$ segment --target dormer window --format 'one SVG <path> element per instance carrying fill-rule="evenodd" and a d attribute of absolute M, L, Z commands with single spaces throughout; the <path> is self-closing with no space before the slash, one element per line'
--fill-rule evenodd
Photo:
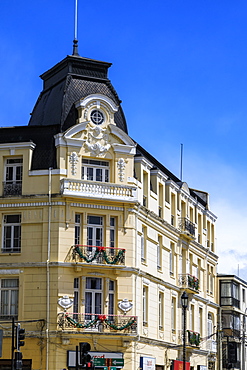
<path fill-rule="evenodd" d="M 103 182 L 109 182 L 109 163 L 108 161 L 94 160 L 86 159 L 82 159 L 82 180 L 96 181 Z"/>
<path fill-rule="evenodd" d="M 5 164 L 5 171 L 4 192 L 4 196 L 8 196 L 21 195 L 22 191 L 22 176 L 23 162 L 22 158 L 7 158 Z"/>

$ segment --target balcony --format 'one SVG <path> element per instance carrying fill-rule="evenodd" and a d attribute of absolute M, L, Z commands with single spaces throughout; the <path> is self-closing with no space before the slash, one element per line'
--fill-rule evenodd
<path fill-rule="evenodd" d="M 189 274 L 180 274 L 179 277 L 179 287 L 186 290 L 189 293 L 199 293 L 199 279 L 196 277 Z"/>
<path fill-rule="evenodd" d="M 217 353 L 217 342 L 215 340 L 209 339 L 208 338 L 206 346 L 207 350 L 211 352 L 212 353 Z"/>
<path fill-rule="evenodd" d="M 22 194 L 22 182 L 20 181 L 12 181 L 10 182 L 3 182 L 3 195 L 4 197 L 13 196 L 18 196 Z"/>
<path fill-rule="evenodd" d="M 109 333 L 128 334 L 137 335 L 137 316 L 119 315 L 90 314 L 70 313 L 58 313 L 58 327 L 63 330 L 70 331 L 74 331 L 75 329 L 87 332 L 94 333 Z"/>
<path fill-rule="evenodd" d="M 186 333 L 186 339 L 185 343 L 187 347 L 196 347 L 198 348 L 200 344 L 200 334 L 191 330 L 187 330 Z M 179 342 L 182 343 L 183 343 L 183 333 L 182 329 L 179 333 Z"/>
<path fill-rule="evenodd" d="M 108 200 L 112 200 L 124 202 L 133 202 L 137 201 L 137 191 L 135 187 L 126 185 L 122 185 L 110 183 L 105 183 L 82 180 L 62 179 L 60 183 L 60 190 L 62 195 L 65 196 L 79 197 L 99 199 Z"/>
<path fill-rule="evenodd" d="M 195 224 L 189 220 L 189 219 L 185 217 L 181 217 L 179 220 L 179 227 L 181 235 L 189 239 L 194 239 L 195 237 Z"/>
<path fill-rule="evenodd" d="M 71 247 L 70 254 L 71 258 L 76 262 L 80 262 L 104 265 L 125 265 L 125 249 L 115 248 L 99 246 L 75 245 Z"/>

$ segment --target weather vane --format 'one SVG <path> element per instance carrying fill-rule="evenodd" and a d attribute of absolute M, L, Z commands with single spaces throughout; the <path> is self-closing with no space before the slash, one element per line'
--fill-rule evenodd
<path fill-rule="evenodd" d="M 73 55 L 78 56 L 79 56 L 78 49 L 78 40 L 77 36 L 78 30 L 78 0 L 75 0 L 75 15 L 74 28 L 74 32 L 73 49 Z"/>

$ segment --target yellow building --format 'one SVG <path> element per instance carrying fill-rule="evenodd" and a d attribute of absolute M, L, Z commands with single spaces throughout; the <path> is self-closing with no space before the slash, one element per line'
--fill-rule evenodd
<path fill-rule="evenodd" d="M 217 256 L 215 250 L 215 216 L 209 209 L 208 194 L 190 188 L 129 137 L 125 119 L 118 96 L 107 76 L 110 64 L 73 55 L 67 57 L 41 76 L 44 86 L 35 106 L 28 126 L 0 128 L 0 156 L 1 166 L 0 197 L 1 243 L 0 266 L 0 323 L 3 330 L 3 350 L 0 369 L 7 369 L 11 358 L 12 320 L 26 330 L 25 346 L 21 347 L 24 369 L 57 370 L 76 367 L 75 352 L 81 341 L 91 344 L 91 354 L 95 359 L 96 369 L 111 368 L 133 370 L 155 370 L 178 369 L 183 359 L 183 344 L 186 344 L 186 361 L 190 362 L 190 369 L 216 369 L 216 345 L 214 333 L 217 325 L 217 306 L 215 293 Z M 181 295 L 185 291 L 189 294 L 185 343 L 183 339 L 183 321 Z"/>

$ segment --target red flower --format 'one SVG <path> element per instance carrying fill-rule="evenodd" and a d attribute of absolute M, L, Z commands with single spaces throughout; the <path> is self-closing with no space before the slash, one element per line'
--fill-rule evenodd
<path fill-rule="evenodd" d="M 105 251 L 105 247 L 103 246 L 99 246 L 97 247 L 100 252 L 103 251 Z"/>
<path fill-rule="evenodd" d="M 104 321 L 106 319 L 106 315 L 99 315 L 98 318 L 100 321 Z"/>

